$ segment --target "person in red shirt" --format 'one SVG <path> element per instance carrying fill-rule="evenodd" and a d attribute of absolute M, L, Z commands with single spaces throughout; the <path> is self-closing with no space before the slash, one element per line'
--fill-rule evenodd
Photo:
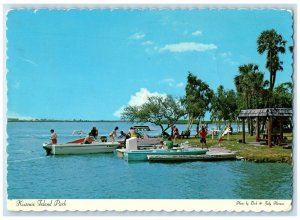
<path fill-rule="evenodd" d="M 203 145 L 207 147 L 206 144 L 206 140 L 207 132 L 204 126 L 202 126 L 201 130 L 199 132 L 201 146 L 203 149 Z"/>

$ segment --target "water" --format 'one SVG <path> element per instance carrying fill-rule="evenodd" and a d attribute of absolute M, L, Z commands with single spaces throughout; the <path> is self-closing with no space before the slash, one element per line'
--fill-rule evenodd
<path fill-rule="evenodd" d="M 289 164 L 256 163 L 241 161 L 173 163 L 169 164 L 142 162 L 129 163 L 111 154 L 52 156 L 46 156 L 41 144 L 49 141 L 50 129 L 55 129 L 60 143 L 74 139 L 72 135 L 72 130 L 81 130 L 88 132 L 94 125 L 98 128 L 101 134 L 108 134 L 115 126 L 119 126 L 121 130 L 127 131 L 132 124 L 128 123 L 52 123 L 17 123 L 8 123 L 7 129 L 8 137 L 7 179 L 8 185 L 7 193 L 9 199 L 50 199 L 54 198 L 81 199 L 102 199 L 106 198 L 119 199 L 292 199 L 292 168 Z M 184 124 L 178 128 L 184 129 Z"/>

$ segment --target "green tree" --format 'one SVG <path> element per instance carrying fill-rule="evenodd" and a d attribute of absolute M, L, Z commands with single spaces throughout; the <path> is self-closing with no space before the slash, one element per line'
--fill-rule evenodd
<path fill-rule="evenodd" d="M 231 122 L 235 120 L 237 116 L 238 113 L 237 108 L 238 110 L 237 101 L 237 96 L 234 90 L 225 90 L 223 86 L 221 85 L 217 88 L 217 92 L 214 95 L 212 99 L 211 116 L 211 120 L 219 121 L 218 122 L 219 126 L 221 121 L 225 121 L 225 124 L 227 121 Z"/>
<path fill-rule="evenodd" d="M 238 95 L 241 97 L 239 104 L 239 110 L 245 108 L 249 109 L 252 108 L 256 108 L 265 107 L 264 105 L 265 101 L 264 96 L 265 98 L 267 91 L 263 88 L 268 85 L 268 81 L 264 81 L 264 77 L 263 73 L 259 71 L 258 65 L 252 64 L 245 64 L 247 65 L 243 65 L 239 66 L 239 75 L 235 75 L 234 81 Z"/>
<path fill-rule="evenodd" d="M 154 124 L 160 126 L 162 134 L 182 117 L 185 115 L 185 112 L 180 102 L 180 101 L 174 99 L 172 96 L 168 95 L 167 97 L 157 96 L 153 96 L 148 98 L 147 102 L 140 106 L 127 106 L 121 114 L 121 118 L 134 122 L 149 122 Z"/>
<path fill-rule="evenodd" d="M 268 96 L 268 92 L 264 87 L 268 85 L 268 81 L 264 81 L 264 77 L 263 73 L 259 71 L 258 65 L 252 64 L 247 64 L 239 66 L 239 75 L 235 76 L 234 81 L 238 95 L 239 95 L 238 102 L 238 112 L 242 109 L 262 108 L 267 106 L 268 99 L 264 98 Z M 253 123 L 252 119 L 248 118 L 248 130 L 253 136 Z"/>
<path fill-rule="evenodd" d="M 273 98 L 274 107 L 277 108 L 292 108 L 293 98 L 292 92 L 293 86 L 291 82 L 287 82 L 279 85 L 274 89 Z"/>
<path fill-rule="evenodd" d="M 187 129 L 190 130 L 193 123 L 195 119 L 198 119 L 200 124 L 200 119 L 204 117 L 206 112 L 210 109 L 210 103 L 213 96 L 213 90 L 210 89 L 208 84 L 197 78 L 198 77 L 194 75 L 190 71 L 187 77 L 187 84 L 185 88 L 186 94 L 182 101 L 186 109 L 186 111 L 188 115 L 188 124 Z"/>
<path fill-rule="evenodd" d="M 269 89 L 270 95 L 272 94 L 274 87 L 276 79 L 276 75 L 277 71 L 282 71 L 283 69 L 282 65 L 283 63 L 279 58 L 279 53 L 285 54 L 285 48 L 286 42 L 281 35 L 277 33 L 274 29 L 270 29 L 272 30 L 267 30 L 262 32 L 258 38 L 257 41 L 257 50 L 259 54 L 263 54 L 266 50 L 267 56 L 266 67 L 269 71 L 270 75 L 269 85 Z"/>

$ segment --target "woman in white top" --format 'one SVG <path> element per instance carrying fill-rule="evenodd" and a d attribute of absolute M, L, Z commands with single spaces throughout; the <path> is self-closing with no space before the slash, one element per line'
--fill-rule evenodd
<path fill-rule="evenodd" d="M 85 138 L 83 142 L 83 144 L 90 144 L 95 140 L 91 132 L 85 137 Z"/>

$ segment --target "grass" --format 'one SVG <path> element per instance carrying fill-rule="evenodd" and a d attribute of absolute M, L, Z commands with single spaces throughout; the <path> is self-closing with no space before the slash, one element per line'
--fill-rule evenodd
<path fill-rule="evenodd" d="M 223 140 L 219 143 L 214 139 L 213 141 L 210 135 L 207 138 L 207 144 L 208 148 L 213 146 L 222 147 L 232 151 L 236 152 L 237 156 L 243 157 L 246 160 L 257 162 L 282 162 L 292 164 L 292 149 L 283 149 L 282 146 L 274 146 L 271 148 L 266 145 L 261 145 L 257 146 L 250 143 L 255 141 L 255 136 L 251 136 L 248 134 L 246 134 L 246 144 L 239 143 L 238 140 L 242 140 L 242 133 L 230 135 L 229 139 L 228 141 L 226 135 Z M 196 146 L 201 146 L 200 143 L 199 138 L 191 137 L 188 139 L 180 139 L 176 140 L 176 143 L 182 143 L 188 140 L 191 145 Z M 286 136 L 288 139 L 287 143 L 292 144 L 292 133 L 285 133 L 284 136 Z"/>

